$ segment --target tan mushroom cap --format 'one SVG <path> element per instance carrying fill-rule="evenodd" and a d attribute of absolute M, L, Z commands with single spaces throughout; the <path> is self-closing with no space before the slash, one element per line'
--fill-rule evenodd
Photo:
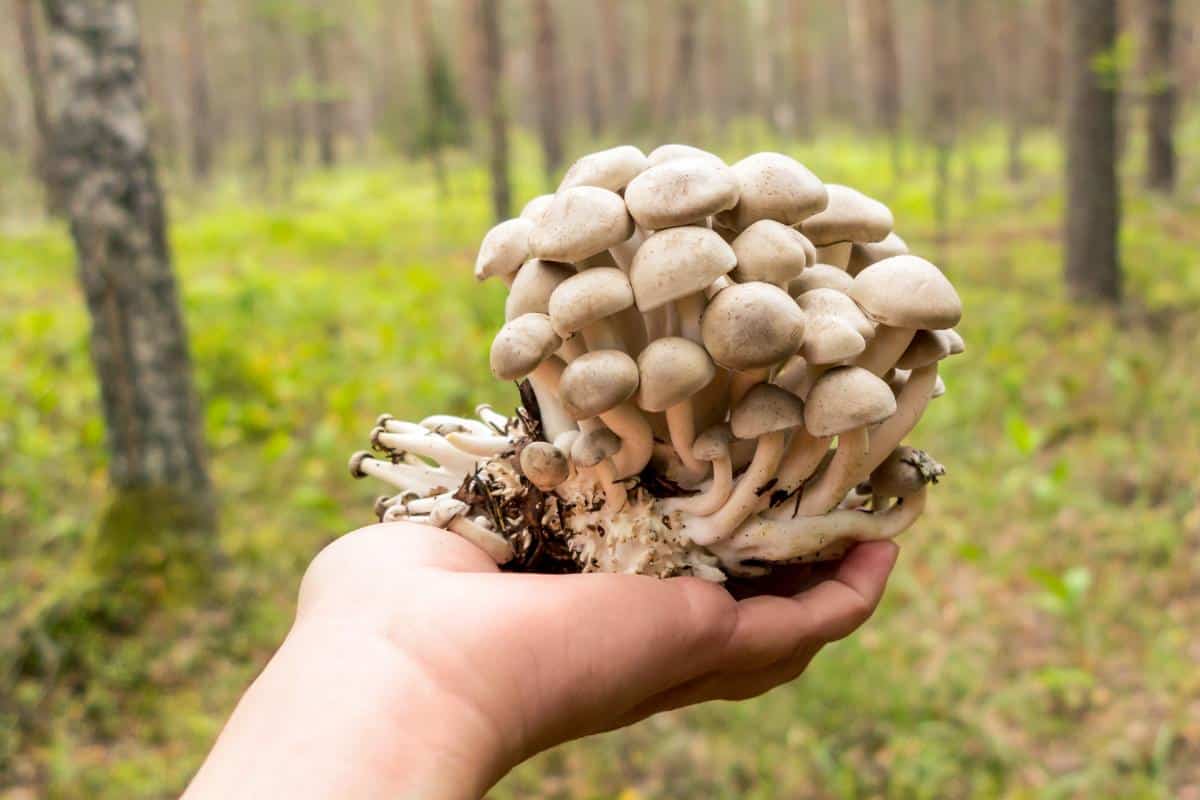
<path fill-rule="evenodd" d="M 819 315 L 835 316 L 841 319 L 866 340 L 873 337 L 875 326 L 852 299 L 844 293 L 833 289 L 819 288 L 800 295 L 796 300 L 797 304 L 808 316 Z"/>
<path fill-rule="evenodd" d="M 722 366 L 734 370 L 749 370 L 779 363 L 798 351 L 803 341 L 805 329 L 805 316 L 791 296 L 775 285 L 759 282 L 732 285 L 721 290 L 710 300 L 701 322 L 701 333 L 704 345 L 715 361 Z"/>
<path fill-rule="evenodd" d="M 739 439 L 755 439 L 766 434 L 786 430 L 803 425 L 805 404 L 800 398 L 780 387 L 766 383 L 760 383 L 751 388 L 732 412 L 730 420 L 732 433 Z"/>
<path fill-rule="evenodd" d="M 558 350 L 562 343 L 560 338 L 554 331 L 548 315 L 531 313 L 522 315 L 506 323 L 495 336 L 490 351 L 490 364 L 492 373 L 500 380 L 517 380 L 527 375 Z"/>
<path fill-rule="evenodd" d="M 832 289 L 846 294 L 853 283 L 853 278 L 843 270 L 835 266 L 819 263 L 808 267 L 795 279 L 790 283 L 788 289 L 791 294 L 798 296 L 816 289 Z"/>
<path fill-rule="evenodd" d="M 539 489 L 546 491 L 562 483 L 569 477 L 570 465 L 566 455 L 553 444 L 538 441 L 529 443 L 522 449 L 519 459 L 521 471 Z"/>
<path fill-rule="evenodd" d="M 733 173 L 728 167 L 708 159 L 692 158 L 671 159 L 646 170 L 631 181 L 625 191 L 625 201 L 630 214 L 641 228 L 648 231 L 700 223 L 715 214 L 733 207 L 738 201 L 738 185 Z"/>
<path fill-rule="evenodd" d="M 684 144 L 665 144 L 659 146 L 648 155 L 648 168 L 657 166 L 671 160 L 685 158 L 697 158 L 706 160 L 721 166 L 727 166 L 725 162 L 717 156 L 699 148 Z"/>
<path fill-rule="evenodd" d="M 639 407 L 648 412 L 661 412 L 690 398 L 710 383 L 716 374 L 715 366 L 706 350 L 698 344 L 682 337 L 668 337 L 652 341 L 638 356 L 637 361 L 640 378 L 636 401 Z"/>
<path fill-rule="evenodd" d="M 529 240 L 530 252 L 534 257 L 563 262 L 578 262 L 628 240 L 634 232 L 633 222 L 620 195 L 606 189 L 590 186 L 577 186 L 557 193 L 538 219 Z"/>
<path fill-rule="evenodd" d="M 520 217 L 528 220 L 536 225 L 545 211 L 553 200 L 555 195 L 553 194 L 545 194 L 534 197 L 526 203 L 521 212 Z"/>
<path fill-rule="evenodd" d="M 620 269 L 609 267 L 597 267 L 574 275 L 557 286 L 549 299 L 549 315 L 556 331 L 565 338 L 591 324 L 614 315 L 634 305 L 634 295 L 628 279 Z"/>
<path fill-rule="evenodd" d="M 622 145 L 586 155 L 577 160 L 568 170 L 559 186 L 558 191 L 579 186 L 592 186 L 618 192 L 627 186 L 630 181 L 649 166 L 646 156 L 639 148 L 631 145 Z"/>
<path fill-rule="evenodd" d="M 866 268 L 856 277 L 848 293 L 870 318 L 878 323 L 900 328 L 938 330 L 952 327 L 960 321 L 962 313 L 961 300 L 951 283 L 935 265 L 917 256 L 903 255 L 881 261 Z"/>
<path fill-rule="evenodd" d="M 945 470 L 923 452 L 907 446 L 902 446 L 895 449 L 870 475 L 869 482 L 873 493 L 883 497 L 907 497 L 919 491 L 930 482 L 936 482 Z"/>
<path fill-rule="evenodd" d="M 759 281 L 780 285 L 785 285 L 800 275 L 809 263 L 809 252 L 815 253 L 815 249 L 805 236 L 794 228 L 773 220 L 761 220 L 752 224 L 735 239 L 731 245 L 738 262 L 730 277 L 739 282 Z"/>
<path fill-rule="evenodd" d="M 833 368 L 820 376 L 808 394 L 804 417 L 806 430 L 815 437 L 835 436 L 883 421 L 896 412 L 896 398 L 887 383 L 867 370 L 857 367 L 843 366 Z"/>
<path fill-rule="evenodd" d="M 639 378 L 638 366 L 632 358 L 623 352 L 615 350 L 598 350 L 581 355 L 566 366 L 560 379 L 559 394 L 567 413 L 575 420 L 592 418 L 613 408 L 629 399 L 638 388 Z"/>
<path fill-rule="evenodd" d="M 836 184 L 827 184 L 828 205 L 823 211 L 808 218 L 801 225 L 802 231 L 818 248 L 844 242 L 879 242 L 885 239 L 895 226 L 892 213 L 885 205 L 852 188 Z"/>
<path fill-rule="evenodd" d="M 739 203 L 732 209 L 717 216 L 717 222 L 722 227 L 733 230 L 743 230 L 761 219 L 772 219 L 788 225 L 794 225 L 823 210 L 829 202 L 826 187 L 810 170 L 792 158 L 778 153 L 766 152 L 748 156 L 731 167 L 739 183 Z"/>
<path fill-rule="evenodd" d="M 731 247 L 717 234 L 707 228 L 695 227 L 680 227 L 659 231 L 648 237 L 638 250 L 631 265 L 629 277 L 639 310 L 645 312 L 687 296 L 703 291 L 717 279 L 732 270 L 736 264 L 736 258 Z"/>
<path fill-rule="evenodd" d="M 950 338 L 940 331 L 918 330 L 909 345 L 897 361 L 896 366 L 901 369 L 910 370 L 930 365 L 951 355 L 951 343 Z"/>
<path fill-rule="evenodd" d="M 872 243 L 858 242 L 853 244 L 846 271 L 852 276 L 856 275 L 868 266 L 884 259 L 910 253 L 905 241 L 898 235 L 893 232 L 881 241 Z"/>
<path fill-rule="evenodd" d="M 730 425 L 724 421 L 708 428 L 697 436 L 692 447 L 692 457 L 700 461 L 712 462 L 722 458 L 729 458 L 731 444 L 734 438 Z"/>
<path fill-rule="evenodd" d="M 477 280 L 483 280 L 495 276 L 504 276 L 514 274 L 529 257 L 529 238 L 534 226 L 528 219 L 514 218 L 500 223 L 487 232 L 481 244 L 477 256 L 474 273 Z"/>
<path fill-rule="evenodd" d="M 940 331 L 947 339 L 950 349 L 950 355 L 957 355 L 965 352 L 965 341 L 959 332 L 954 328 L 951 328 Z"/>
<path fill-rule="evenodd" d="M 576 274 L 575 270 L 568 265 L 540 259 L 530 259 L 518 270 L 509 291 L 505 306 L 506 319 L 511 320 L 528 313 L 548 314 L 550 298 L 558 285 Z"/>
<path fill-rule="evenodd" d="M 571 449 L 571 460 L 578 466 L 585 468 L 590 468 L 617 454 L 622 446 L 622 441 L 617 435 L 607 428 L 600 428 L 583 433 L 576 438 Z"/>

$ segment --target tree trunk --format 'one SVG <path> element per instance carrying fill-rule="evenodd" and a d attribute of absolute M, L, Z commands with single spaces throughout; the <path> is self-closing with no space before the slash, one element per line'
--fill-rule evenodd
<path fill-rule="evenodd" d="M 957 134 L 959 110 L 955 92 L 955 74 L 961 64 L 957 37 L 958 29 L 956 4 L 949 9 L 939 0 L 928 0 L 926 7 L 927 20 L 926 24 L 928 69 L 927 81 L 930 94 L 928 101 L 927 135 L 935 150 L 936 177 L 934 193 L 935 225 L 939 243 L 944 242 L 949 227 L 951 159 Z"/>
<path fill-rule="evenodd" d="M 313 107 L 313 117 L 318 146 L 318 154 L 321 165 L 327 168 L 335 166 L 337 161 L 336 138 L 336 105 L 332 96 L 332 86 L 331 67 L 328 49 L 329 28 L 323 21 L 318 21 L 308 35 L 306 41 L 308 58 L 317 97 Z"/>
<path fill-rule="evenodd" d="M 1041 60 L 1042 77 L 1039 94 L 1043 99 L 1042 113 L 1044 122 L 1057 123 L 1062 107 L 1062 97 L 1064 66 L 1065 13 L 1064 4 L 1067 0 L 1044 0 L 1044 22 L 1042 26 L 1043 45 Z"/>
<path fill-rule="evenodd" d="M 192 383 L 191 364 L 166 234 L 164 206 L 143 113 L 144 95 L 138 27 L 132 0 L 43 0 L 50 32 L 53 142 L 78 258 L 78 272 L 92 321 L 91 351 L 99 382 L 111 456 L 110 479 L 119 492 L 155 498 L 171 505 L 172 516 L 189 509 L 188 519 L 198 524 L 211 523 L 211 496 L 202 436 L 202 411 Z"/>
<path fill-rule="evenodd" d="M 52 215 L 61 215 L 64 209 L 60 186 L 54 172 L 50 149 L 50 124 L 46 104 L 45 77 L 33 0 L 15 0 L 15 15 L 32 106 L 35 139 L 34 146 L 34 163 L 36 172 L 44 187 L 47 211 Z"/>
<path fill-rule="evenodd" d="M 615 120 L 617 126 L 622 132 L 626 129 L 630 116 L 630 70 L 623 14 L 624 4 L 616 3 L 598 9 L 598 15 L 601 19 L 601 31 L 606 64 L 607 82 L 606 96 L 609 104 L 609 118 Z"/>
<path fill-rule="evenodd" d="M 1146 76 L 1148 95 L 1146 114 L 1147 168 L 1145 179 L 1147 187 L 1154 191 L 1172 192 L 1176 183 L 1177 163 L 1174 134 L 1178 95 L 1176 66 L 1174 62 L 1174 0 L 1149 0 L 1146 15 Z"/>
<path fill-rule="evenodd" d="M 549 184 L 554 185 L 565 158 L 562 131 L 566 127 L 561 100 L 562 69 L 559 59 L 557 33 L 552 7 L 549 0 L 533 0 L 534 28 L 534 79 L 538 105 L 537 112 L 544 168 Z"/>
<path fill-rule="evenodd" d="M 478 24 L 481 38 L 482 86 L 489 132 L 489 169 L 491 180 L 491 196 L 494 215 L 497 221 L 505 220 L 511 216 L 508 117 L 504 88 L 504 52 L 499 16 L 499 0 L 478 0 Z"/>
<path fill-rule="evenodd" d="M 790 88 L 791 104 L 795 128 L 800 136 L 805 139 L 812 137 L 814 108 L 813 109 L 811 79 L 812 69 L 810 36 L 808 34 L 811 24 L 807 0 L 789 0 L 789 36 L 790 60 L 792 75 L 787 84 Z"/>
<path fill-rule="evenodd" d="M 1116 0 L 1069 0 L 1067 17 L 1066 128 L 1066 281 L 1071 294 L 1078 299 L 1116 303 L 1121 296 L 1121 275 L 1119 261 L 1120 199 L 1116 165 L 1117 72 L 1097 67 L 1116 45 L 1117 27 Z"/>
<path fill-rule="evenodd" d="M 1027 115 L 1025 107 L 1027 80 L 1025 43 L 1026 31 L 1024 6 L 1015 3 L 1007 12 L 1004 22 L 1004 53 L 1009 62 L 1003 70 L 1002 82 L 1007 126 L 1007 175 L 1010 182 L 1017 183 L 1024 179 L 1024 165 L 1022 151 Z"/>
<path fill-rule="evenodd" d="M 213 156 L 213 140 L 214 136 L 206 50 L 205 13 L 206 0 L 187 0 L 184 9 L 184 24 L 186 32 L 184 36 L 189 103 L 190 143 L 192 173 L 199 180 L 207 180 L 211 175 Z"/>
<path fill-rule="evenodd" d="M 675 34 L 677 38 L 675 52 L 674 78 L 665 99 L 672 125 L 689 139 L 694 139 L 697 132 L 695 127 L 698 99 L 696 80 L 696 34 L 698 10 L 695 0 L 676 0 Z"/>

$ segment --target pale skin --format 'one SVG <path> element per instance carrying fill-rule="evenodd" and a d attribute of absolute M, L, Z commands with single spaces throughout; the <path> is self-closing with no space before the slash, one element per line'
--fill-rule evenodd
<path fill-rule="evenodd" d="M 892 541 L 860 544 L 839 563 L 818 571 L 807 568 L 774 577 L 771 583 L 723 587 L 693 578 L 668 579 L 602 574 L 558 576 L 501 573 L 484 553 L 457 536 L 429 526 L 395 523 L 362 529 L 331 544 L 312 562 L 301 584 L 295 623 L 276 654 L 242 698 L 184 798 L 421 798 L 427 800 L 478 798 L 520 761 L 565 741 L 625 726 L 662 711 L 712 700 L 739 700 L 756 696 L 797 677 L 823 645 L 850 634 L 868 619 L 879 601 L 898 552 Z"/>

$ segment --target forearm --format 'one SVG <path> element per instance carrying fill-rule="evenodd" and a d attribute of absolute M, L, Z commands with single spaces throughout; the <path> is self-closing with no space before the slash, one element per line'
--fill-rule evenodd
<path fill-rule="evenodd" d="M 334 621 L 297 625 L 254 684 L 246 692 L 186 795 L 185 800 L 216 798 L 333 798 L 410 797 L 434 800 L 480 797 L 509 766 L 492 729 L 458 698 L 447 696 L 391 643 L 372 632 L 340 628 Z"/>

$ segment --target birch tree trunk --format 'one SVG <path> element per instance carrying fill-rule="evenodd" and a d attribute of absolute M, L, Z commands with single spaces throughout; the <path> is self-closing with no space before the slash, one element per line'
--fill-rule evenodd
<path fill-rule="evenodd" d="M 91 352 L 99 382 L 111 460 L 108 473 L 119 497 L 135 495 L 152 502 L 146 512 L 163 513 L 168 505 L 170 519 L 208 528 L 212 520 L 212 501 L 203 443 L 201 408 L 192 381 L 191 363 L 165 229 L 165 212 L 143 112 L 144 96 L 138 26 L 132 0 L 43 0 L 50 34 L 51 119 L 57 170 L 61 180 L 78 261 L 78 272 L 92 321 Z"/>

